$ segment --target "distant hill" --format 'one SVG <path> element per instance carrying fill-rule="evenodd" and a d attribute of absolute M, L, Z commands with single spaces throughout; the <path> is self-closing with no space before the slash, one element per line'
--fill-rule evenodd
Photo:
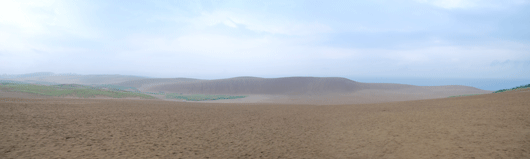
<path fill-rule="evenodd" d="M 155 86 L 170 84 L 184 83 L 201 81 L 203 81 L 198 79 L 184 78 L 147 78 L 143 79 L 132 80 L 116 83 L 114 84 L 117 85 L 127 87 L 134 87 L 139 89 L 140 90 L 145 90 Z"/>
<path fill-rule="evenodd" d="M 472 87 L 455 85 L 451 86 L 419 86 L 399 84 L 379 83 L 363 83 L 350 80 L 345 78 L 335 77 L 295 77 L 273 78 L 243 77 L 236 77 L 236 78 L 209 80 L 187 79 L 183 78 L 171 79 L 145 79 L 129 81 L 115 84 L 130 87 L 143 88 L 143 91 L 157 92 L 159 91 L 175 93 L 194 94 L 255 94 L 278 95 L 312 95 L 335 94 L 345 94 L 357 92 L 362 90 L 387 91 L 399 92 L 409 94 L 428 94 L 446 92 L 445 94 L 454 94 L 458 95 L 462 93 L 475 94 L 489 93 L 492 91 L 486 91 Z"/>
<path fill-rule="evenodd" d="M 42 77 L 51 76 L 55 74 L 51 72 L 35 72 L 37 73 L 21 74 L 14 75 L 10 75 L 4 74 L 6 75 L 0 75 L 0 79 L 5 79 L 22 78 L 29 78 Z"/>
<path fill-rule="evenodd" d="M 494 93 L 499 93 L 507 91 L 515 90 L 519 89 L 523 89 L 530 88 L 530 84 L 526 84 L 528 85 L 523 85 L 509 89 L 503 89 L 495 91 Z"/>
<path fill-rule="evenodd" d="M 436 86 L 418 86 L 402 84 L 382 83 L 363 83 L 340 77 L 294 77 L 272 78 L 246 77 L 238 77 L 225 79 L 207 80 L 184 78 L 152 78 L 122 75 L 89 75 L 67 74 L 39 73 L 34 74 L 16 75 L 3 75 L 0 80 L 11 82 L 15 82 L 45 84 L 49 85 L 54 84 L 76 84 L 105 86 L 111 88 L 127 88 L 133 90 L 138 90 L 144 92 L 160 92 L 186 94 L 227 95 L 244 95 L 249 97 L 229 101 L 232 102 L 266 102 L 285 103 L 308 104 L 342 104 L 365 103 L 375 103 L 426 99 L 443 98 L 462 95 L 491 93 L 492 91 L 483 90 L 472 87 L 458 85 Z"/>
<path fill-rule="evenodd" d="M 81 84 L 85 85 L 104 84 L 109 84 L 142 79 L 146 79 L 146 77 L 133 76 L 125 75 L 90 75 L 68 74 L 56 74 L 48 72 L 42 72 L 40 73 L 36 73 L 16 75 L 1 75 L 0 80 L 5 80 L 23 82 L 30 83 L 51 85 L 58 84 Z"/>
<path fill-rule="evenodd" d="M 274 78 L 241 77 L 236 78 L 214 80 L 197 80 L 185 82 L 167 84 L 159 85 L 152 87 L 146 90 L 153 91 L 159 91 L 179 93 L 194 94 L 196 93 L 201 94 L 274 94 L 287 95 L 310 94 L 344 93 L 353 91 L 364 88 L 362 84 L 345 78 L 337 78 L 333 77 L 329 78 L 307 77 L 296 77 Z"/>

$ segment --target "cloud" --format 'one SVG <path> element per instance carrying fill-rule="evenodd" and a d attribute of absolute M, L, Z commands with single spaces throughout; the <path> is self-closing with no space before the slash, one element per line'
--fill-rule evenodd
<path fill-rule="evenodd" d="M 498 60 L 493 60 L 495 61 L 491 62 L 490 66 L 499 66 L 503 67 L 507 66 L 511 66 L 520 67 L 518 66 L 529 67 L 530 65 L 530 59 L 529 61 L 515 60 L 508 60 L 502 61 L 502 62 Z"/>
<path fill-rule="evenodd" d="M 317 22 L 301 22 L 294 19 L 290 19 L 285 17 L 279 16 L 272 14 L 265 16 L 248 12 L 242 13 L 236 13 L 228 11 L 216 11 L 212 12 L 204 12 L 198 17 L 189 20 L 197 26 L 202 27 L 209 26 L 213 26 L 221 24 L 234 28 L 240 26 L 245 29 L 260 33 L 265 33 L 287 35 L 308 35 L 315 34 L 324 33 L 332 31 L 331 27 Z"/>
<path fill-rule="evenodd" d="M 521 5 L 526 4 L 530 1 L 526 0 L 414 0 L 421 3 L 429 4 L 438 7 L 446 9 L 461 9 L 480 8 L 504 8 L 511 5 Z"/>
<path fill-rule="evenodd" d="M 502 1 L 480 0 L 419 0 L 408 3 L 394 2 L 383 3 L 371 1 L 322 4 L 311 2 L 267 5 L 236 2 L 209 6 L 205 10 L 198 1 L 190 5 L 170 4 L 160 7 L 151 3 L 141 4 L 130 3 L 126 5 L 118 2 L 46 1 L 0 1 L 0 72 L 23 73 L 42 71 L 86 73 L 118 73 L 131 72 L 137 75 L 153 75 L 161 77 L 194 77 L 210 75 L 215 71 L 217 76 L 239 76 L 243 75 L 264 76 L 271 75 L 346 76 L 350 75 L 371 76 L 414 76 L 447 77 L 494 76 L 506 72 L 528 68 L 528 42 L 520 39 L 496 37 L 491 30 L 515 30 L 510 27 L 525 28 L 526 23 L 508 22 L 509 27 L 498 26 L 498 19 L 509 19 L 512 14 L 524 18 L 527 14 L 516 9 L 509 13 L 503 11 L 486 13 L 484 7 L 503 6 Z M 466 9 L 479 10 L 480 14 L 465 12 L 448 12 Z M 528 1 L 507 1 L 511 5 L 524 4 Z M 502 67 L 500 66 L 519 65 L 524 67 Z M 80 3 L 95 3 L 88 6 Z"/>
<path fill-rule="evenodd" d="M 66 2 L 58 0 L 2 0 L 0 3 L 0 28 L 4 29 L 9 28 L 11 32 L 15 32 L 19 36 L 22 34 L 28 36 L 51 35 L 62 35 L 66 34 L 83 37 L 94 37 L 96 34 L 87 27 L 80 15 L 81 8 L 71 4 L 67 0 Z"/>
<path fill-rule="evenodd" d="M 0 24 L 13 26 L 18 27 L 24 31 L 22 32 L 31 33 L 39 33 L 44 31 L 44 27 L 42 22 L 51 18 L 46 13 L 42 13 L 39 15 L 35 15 L 35 9 L 46 7 L 50 6 L 54 1 L 19 1 L 5 0 L 0 2 Z"/>
<path fill-rule="evenodd" d="M 0 0 L 0 65 L 1 71 L 18 71 L 31 68 L 45 69 L 47 65 L 41 68 L 42 64 L 48 63 L 54 59 L 68 58 L 72 53 L 76 56 L 83 56 L 86 54 L 94 54 L 87 50 L 96 51 L 92 48 L 80 47 L 75 44 L 74 40 L 92 38 L 98 35 L 86 26 L 79 13 L 80 9 L 75 5 L 57 0 Z"/>
<path fill-rule="evenodd" d="M 418 2 L 430 4 L 435 6 L 447 9 L 468 8 L 475 7 L 477 6 L 477 2 L 479 2 L 479 0 L 417 0 Z"/>

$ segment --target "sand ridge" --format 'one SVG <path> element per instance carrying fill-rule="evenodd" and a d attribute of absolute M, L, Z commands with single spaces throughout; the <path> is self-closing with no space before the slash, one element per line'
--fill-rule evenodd
<path fill-rule="evenodd" d="M 430 94 L 438 92 L 451 93 L 468 92 L 480 94 L 492 92 L 471 87 L 455 85 L 447 86 L 418 86 L 402 84 L 380 83 L 363 83 L 339 77 L 293 77 L 271 78 L 245 77 L 235 77 L 235 78 L 208 80 L 203 80 L 183 78 L 165 79 L 145 79 L 116 83 L 116 85 L 141 88 L 142 91 L 157 92 L 161 91 L 166 92 L 192 94 L 211 94 L 266 95 L 318 95 L 354 93 L 358 91 L 365 90 L 392 91 L 401 93 L 414 92 L 420 92 L 424 94 Z"/>
<path fill-rule="evenodd" d="M 307 105 L 231 103 L 191 103 L 154 100 L 99 99 L 40 99 L 0 98 L 0 158 L 195 158 L 530 158 L 530 91 L 512 91 L 503 93 L 451 98 L 373 104 L 339 105 Z"/>
<path fill-rule="evenodd" d="M 206 102 L 233 103 L 269 103 L 292 104 L 312 104 L 321 105 L 354 104 L 381 103 L 386 102 L 444 98 L 451 96 L 470 94 L 484 94 L 492 92 L 471 87 L 455 85 L 441 86 L 418 86 L 401 84 L 381 83 L 363 83 L 350 80 L 345 78 L 331 77 L 296 77 L 274 78 L 240 77 L 235 78 L 211 80 L 176 79 L 131 81 L 126 83 L 136 83 L 143 85 L 147 85 L 150 87 L 143 87 L 146 91 L 155 92 L 177 93 L 190 94 L 203 94 L 246 95 L 247 99 L 211 101 Z"/>

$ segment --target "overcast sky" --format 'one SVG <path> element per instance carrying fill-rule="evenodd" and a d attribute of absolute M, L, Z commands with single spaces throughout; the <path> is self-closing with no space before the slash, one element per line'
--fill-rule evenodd
<path fill-rule="evenodd" d="M 530 0 L 422 0 L 318 1 L 313 0 L 297 1 L 174 1 L 110 1 L 106 0 L 74 1 L 48 1 L 0 0 L 0 74 L 20 74 L 38 72 L 93 74 L 117 74 L 159 77 L 222 78 L 241 76 L 275 77 L 292 76 L 386 77 L 429 78 L 530 78 Z"/>

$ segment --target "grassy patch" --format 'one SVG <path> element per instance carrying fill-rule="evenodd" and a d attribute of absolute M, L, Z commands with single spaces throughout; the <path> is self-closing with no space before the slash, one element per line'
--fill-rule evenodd
<path fill-rule="evenodd" d="M 471 96 L 478 95 L 482 95 L 480 94 L 467 94 L 463 95 L 450 96 L 447 98 L 458 97 Z"/>
<path fill-rule="evenodd" d="M 167 95 L 166 93 L 166 98 L 173 99 L 181 99 L 189 101 L 197 101 L 214 100 L 231 99 L 244 98 L 247 96 L 238 96 L 220 95 L 204 95 L 200 94 L 190 95 L 183 95 L 175 93 L 168 93 Z"/>
<path fill-rule="evenodd" d="M 102 85 L 94 86 L 97 88 L 105 88 L 110 90 L 119 91 L 127 91 L 138 92 L 138 89 L 134 87 L 128 87 L 115 85 L 106 84 Z"/>
<path fill-rule="evenodd" d="M 138 97 L 148 99 L 155 99 L 154 97 L 145 94 L 133 92 L 118 91 L 102 90 L 95 87 L 86 86 L 73 84 L 65 85 L 54 85 L 50 86 L 44 85 L 26 84 L 6 83 L 2 83 L 0 86 L 0 90 L 9 91 L 29 93 L 47 96 L 57 96 L 55 97 L 72 96 L 86 98 L 100 96 L 115 98 Z"/>
<path fill-rule="evenodd" d="M 143 93 L 157 95 L 165 95 L 165 93 L 163 92 L 157 92 L 159 93 L 153 92 L 143 92 Z"/>
<path fill-rule="evenodd" d="M 502 89 L 494 92 L 494 93 L 498 93 L 508 91 L 520 89 L 530 88 L 530 84 L 526 85 L 521 85 L 523 86 L 516 87 L 509 89 Z"/>

